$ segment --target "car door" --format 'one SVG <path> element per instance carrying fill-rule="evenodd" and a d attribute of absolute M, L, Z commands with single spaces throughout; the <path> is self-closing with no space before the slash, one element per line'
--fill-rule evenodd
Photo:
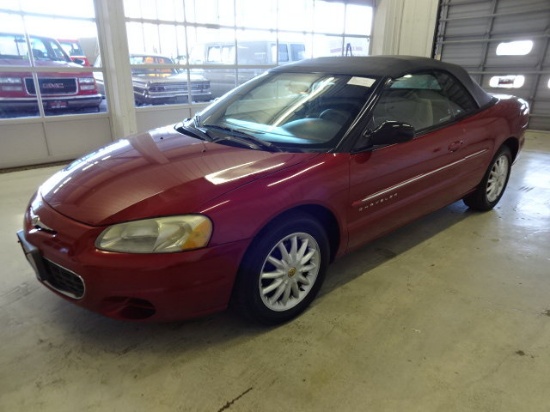
<path fill-rule="evenodd" d="M 471 188 L 470 168 L 472 163 L 479 164 L 487 156 L 489 144 L 483 136 L 470 129 L 478 126 L 466 118 L 477 110 L 475 102 L 454 78 L 444 73 L 422 73 L 404 76 L 389 83 L 369 116 L 367 130 L 373 130 L 386 121 L 392 120 L 411 124 L 417 131 L 416 137 L 408 142 L 389 145 L 382 145 L 350 156 L 350 199 L 348 217 L 349 248 L 352 249 L 372 239 L 390 231 L 414 219 L 455 201 Z M 449 82 L 454 82 L 452 89 L 453 96 L 449 97 Z"/>

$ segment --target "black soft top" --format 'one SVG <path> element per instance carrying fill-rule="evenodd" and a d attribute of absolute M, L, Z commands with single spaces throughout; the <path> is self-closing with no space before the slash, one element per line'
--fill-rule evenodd
<path fill-rule="evenodd" d="M 395 55 L 395 56 L 336 57 L 326 57 L 304 60 L 278 67 L 272 70 L 276 72 L 312 72 L 361 76 L 379 78 L 398 78 L 408 74 L 437 70 L 448 72 L 460 81 L 472 95 L 481 108 L 489 104 L 495 99 L 483 90 L 470 76 L 465 69 L 457 65 L 423 57 Z"/>

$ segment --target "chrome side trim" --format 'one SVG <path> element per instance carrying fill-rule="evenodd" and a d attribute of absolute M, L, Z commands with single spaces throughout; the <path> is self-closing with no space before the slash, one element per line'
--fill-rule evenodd
<path fill-rule="evenodd" d="M 424 173 L 385 189 L 379 191 L 375 193 L 370 195 L 363 199 L 352 203 L 352 207 L 360 207 L 364 204 L 370 202 L 379 197 L 388 195 L 397 196 L 396 191 L 410 184 L 418 181 L 433 175 L 464 162 L 472 159 L 476 157 L 480 156 L 488 151 L 488 149 L 484 149 L 469 155 L 461 159 L 439 168 L 426 173 Z"/>

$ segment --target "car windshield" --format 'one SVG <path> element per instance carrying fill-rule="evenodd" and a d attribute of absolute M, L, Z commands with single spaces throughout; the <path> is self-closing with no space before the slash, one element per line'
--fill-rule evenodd
<path fill-rule="evenodd" d="M 59 42 L 66 53 L 70 56 L 84 56 L 85 54 L 80 45 L 78 41 L 63 40 L 59 40 Z"/>
<path fill-rule="evenodd" d="M 58 42 L 52 39 L 40 37 L 30 36 L 29 44 L 23 35 L 15 34 L 0 34 L 0 56 L 4 59 L 13 59 L 28 60 L 31 52 L 35 61 L 53 61 L 70 62 L 71 60 L 63 50 Z"/>
<path fill-rule="evenodd" d="M 201 113 L 199 122 L 188 122 L 189 126 L 197 126 L 208 132 L 220 133 L 232 131 L 248 135 L 286 150 L 301 150 L 326 151 L 334 148 L 365 104 L 377 79 L 367 77 L 316 73 L 300 73 L 276 72 L 266 74 L 242 86 L 218 101 Z"/>

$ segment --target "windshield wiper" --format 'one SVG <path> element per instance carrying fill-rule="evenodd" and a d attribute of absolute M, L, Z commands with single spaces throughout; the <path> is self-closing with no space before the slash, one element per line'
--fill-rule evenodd
<path fill-rule="evenodd" d="M 175 128 L 178 132 L 183 133 L 189 134 L 202 140 L 210 142 L 214 140 L 206 131 L 199 127 L 199 123 L 197 119 L 198 115 L 193 118 L 194 126 L 184 124 L 183 122 L 179 123 Z"/>
<path fill-rule="evenodd" d="M 255 146 L 273 152 L 278 152 L 282 151 L 279 147 L 272 143 L 267 141 L 265 141 L 245 132 L 227 127 L 216 125 L 207 124 L 202 126 L 207 129 L 213 129 L 219 132 L 222 132 L 225 136 L 218 138 L 213 139 L 214 142 L 221 140 L 227 139 L 230 137 L 234 137 L 238 139 L 244 140 L 249 143 L 251 143 Z M 251 147 L 250 145 L 247 146 Z"/>

